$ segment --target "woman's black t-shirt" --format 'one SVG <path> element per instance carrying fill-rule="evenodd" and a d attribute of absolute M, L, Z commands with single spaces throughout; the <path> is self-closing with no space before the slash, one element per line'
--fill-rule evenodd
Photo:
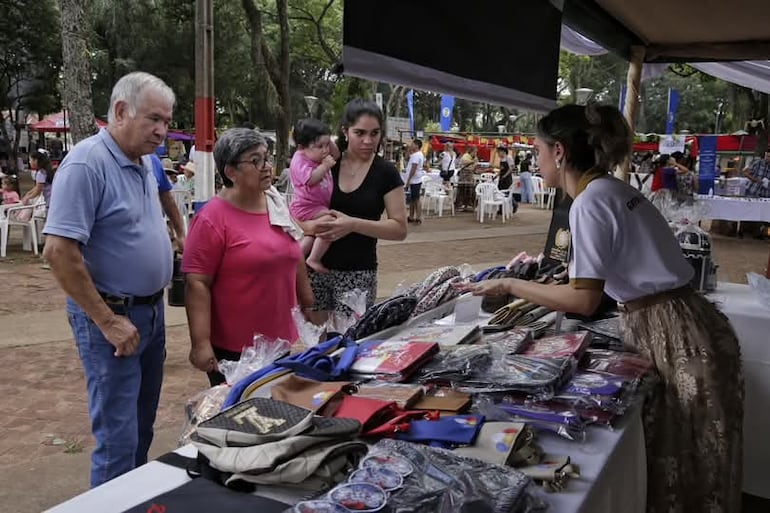
<path fill-rule="evenodd" d="M 350 216 L 370 220 L 380 220 L 385 209 L 384 195 L 399 187 L 403 187 L 403 183 L 399 174 L 394 165 L 380 157 L 376 156 L 362 184 L 355 190 L 349 193 L 341 191 L 339 187 L 340 164 L 338 163 L 331 169 L 334 185 L 330 204 L 330 208 Z M 333 270 L 350 271 L 377 270 L 376 239 L 357 233 L 352 233 L 332 243 L 322 260 L 326 267 Z"/>

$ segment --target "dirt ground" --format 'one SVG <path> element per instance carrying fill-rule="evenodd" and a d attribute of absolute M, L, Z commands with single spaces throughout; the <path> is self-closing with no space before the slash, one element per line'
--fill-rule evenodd
<path fill-rule="evenodd" d="M 28 346 L 24 328 L 10 334 L 2 328 L 27 315 L 37 331 L 64 317 L 64 296 L 49 272 L 41 268 L 39 259 L 21 251 L 19 238 L 17 233 L 11 239 L 9 257 L 0 261 L 0 359 L 6 370 L 0 378 L 0 430 L 0 480 L 4 483 L 0 493 L 0 510 L 6 513 L 40 511 L 87 489 L 88 453 L 92 444 L 87 413 L 83 373 L 71 337 L 56 335 L 47 342 Z M 550 213 L 524 206 L 513 219 L 503 227 L 499 220 L 481 225 L 469 214 L 428 219 L 421 226 L 410 228 L 410 235 L 406 242 L 382 244 L 379 250 L 381 295 L 386 294 L 401 281 L 413 280 L 439 266 L 464 263 L 479 265 L 505 262 L 522 249 L 536 255 L 544 244 Z M 170 450 L 183 422 L 183 405 L 188 398 L 206 386 L 205 376 L 187 363 L 188 333 L 185 324 L 167 328 L 168 357 L 156 429 L 163 437 L 163 445 L 154 449 L 156 453 Z M 714 236 L 714 249 L 720 280 L 744 283 L 746 271 L 764 273 L 770 242 Z M 36 486 L 37 474 L 42 466 L 54 478 L 45 486 Z"/>

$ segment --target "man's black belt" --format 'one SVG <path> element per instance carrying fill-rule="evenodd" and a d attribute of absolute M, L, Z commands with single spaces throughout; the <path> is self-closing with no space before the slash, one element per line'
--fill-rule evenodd
<path fill-rule="evenodd" d="M 157 292 L 148 296 L 129 296 L 123 297 L 105 293 L 100 291 L 99 294 L 108 306 L 118 306 L 129 307 L 133 305 L 153 305 L 164 297 L 164 289 L 161 289 Z"/>

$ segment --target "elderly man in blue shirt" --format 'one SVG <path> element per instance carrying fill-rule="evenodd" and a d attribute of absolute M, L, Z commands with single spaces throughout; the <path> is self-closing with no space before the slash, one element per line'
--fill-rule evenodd
<path fill-rule="evenodd" d="M 92 454 L 91 485 L 97 486 L 146 462 L 161 388 L 165 350 L 163 291 L 172 276 L 172 247 L 161 211 L 158 188 L 149 156 L 164 139 L 171 119 L 176 95 L 161 79 L 147 73 L 135 72 L 122 77 L 112 89 L 107 128 L 77 144 L 67 156 L 58 169 L 44 233 L 48 236 L 44 253 L 58 282 L 67 294 L 67 312 L 86 377 L 89 409 L 96 446 Z"/>

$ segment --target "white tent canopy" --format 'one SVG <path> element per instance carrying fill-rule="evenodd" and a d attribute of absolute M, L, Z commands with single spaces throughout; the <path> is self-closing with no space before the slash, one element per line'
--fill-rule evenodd
<path fill-rule="evenodd" d="M 745 61 L 743 62 L 695 62 L 689 64 L 694 68 L 702 72 L 726 81 L 766 93 L 770 93 L 770 61 Z M 608 53 L 610 51 L 565 25 L 561 26 L 561 48 L 569 52 L 580 55 L 595 56 Z M 642 79 L 653 78 L 660 75 L 668 64 L 657 64 L 651 63 L 644 66 Z"/>

